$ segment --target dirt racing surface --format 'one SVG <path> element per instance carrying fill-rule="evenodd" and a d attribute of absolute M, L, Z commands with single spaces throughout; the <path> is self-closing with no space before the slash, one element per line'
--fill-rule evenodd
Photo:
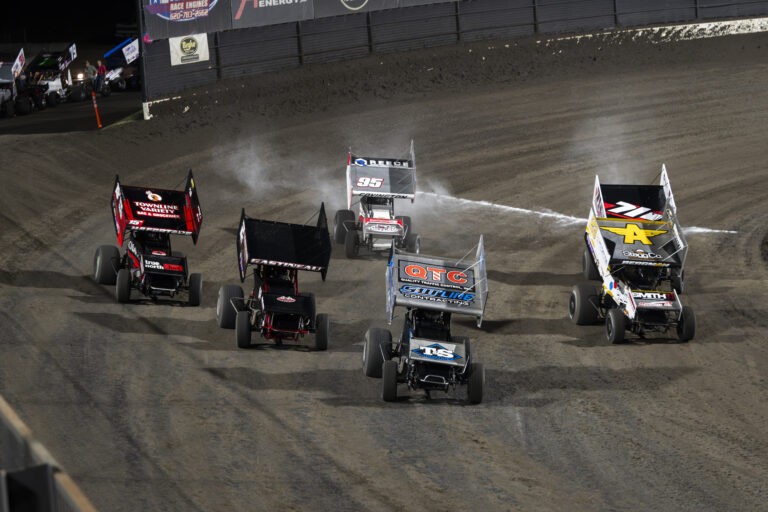
<path fill-rule="evenodd" d="M 100 510 L 654 510 L 687 511 L 768 510 L 768 378 L 765 202 L 768 174 L 765 170 L 768 36 L 761 34 L 672 43 L 619 41 L 563 42 L 548 48 L 531 41 L 500 41 L 384 56 L 254 78 L 165 107 L 164 117 L 96 132 L 0 135 L 3 186 L 0 191 L 0 391 Z M 342 246 L 335 246 L 327 281 L 302 274 L 304 290 L 318 294 L 318 312 L 330 313 L 332 337 L 327 353 L 265 344 L 238 351 L 233 331 L 218 330 L 214 317 L 218 286 L 237 283 L 234 235 L 242 206 L 251 217 L 303 222 L 324 202 L 330 214 L 344 205 L 344 168 L 348 146 L 382 157 L 403 153 L 415 138 L 420 190 L 426 191 L 397 213 L 411 214 L 425 253 L 461 257 L 485 234 L 490 294 L 482 330 L 469 319 L 454 321 L 454 334 L 470 336 L 476 358 L 487 365 L 486 397 L 478 407 L 463 404 L 464 388 L 447 397 L 399 390 L 404 399 L 391 405 L 380 401 L 381 381 L 364 378 L 361 369 L 362 338 L 368 326 L 385 326 L 384 258 L 344 259 Z M 596 172 L 604 183 L 656 183 L 662 162 L 667 164 L 682 224 L 705 229 L 688 230 L 687 288 L 682 300 L 697 313 L 696 338 L 687 344 L 656 337 L 614 347 L 606 343 L 602 325 L 575 327 L 567 318 L 568 294 L 580 277 L 584 222 L 587 213 Z M 111 287 L 96 285 L 91 278 L 93 250 L 115 240 L 108 200 L 115 173 L 125 185 L 177 186 L 193 167 L 205 216 L 199 243 L 174 241 L 205 280 L 203 305 L 197 308 L 139 300 L 118 306 Z"/>

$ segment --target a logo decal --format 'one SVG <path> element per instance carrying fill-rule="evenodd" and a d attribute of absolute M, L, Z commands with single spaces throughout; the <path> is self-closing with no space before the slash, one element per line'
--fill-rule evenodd
<path fill-rule="evenodd" d="M 189 36 L 182 39 L 180 43 L 180 48 L 181 52 L 185 55 L 194 55 L 198 50 L 199 45 L 197 41 L 194 37 Z"/>
<path fill-rule="evenodd" d="M 296 299 L 292 297 L 288 296 L 282 296 L 275 299 L 278 301 L 286 303 L 295 303 L 296 301 Z"/>
<path fill-rule="evenodd" d="M 218 0 L 180 0 L 176 1 L 162 0 L 150 0 L 149 5 L 145 6 L 146 10 L 164 20 L 175 22 L 191 21 L 208 16 L 209 12 L 216 6 Z"/>
<path fill-rule="evenodd" d="M 412 352 L 426 358 L 443 361 L 453 361 L 457 359 L 461 359 L 461 356 L 437 343 L 427 346 L 423 346 L 413 350 Z"/>
<path fill-rule="evenodd" d="M 632 219 L 636 218 L 654 221 L 660 220 L 663 216 L 661 212 L 653 211 L 649 208 L 636 205 L 622 201 L 617 201 L 616 205 L 609 203 L 604 203 L 607 212 L 617 217 L 628 218 Z"/>
<path fill-rule="evenodd" d="M 366 6 L 369 0 L 340 0 L 341 2 L 348 10 L 355 11 L 359 10 Z"/>
<path fill-rule="evenodd" d="M 147 189 L 146 194 L 148 198 L 148 199 L 154 202 L 158 202 L 162 201 L 162 196 L 153 192 Z"/>
<path fill-rule="evenodd" d="M 639 242 L 645 245 L 652 245 L 651 238 L 668 232 L 665 230 L 641 229 L 637 224 L 629 223 L 624 228 L 614 227 L 602 227 L 600 228 L 616 234 L 624 236 L 624 243 L 630 245 Z"/>

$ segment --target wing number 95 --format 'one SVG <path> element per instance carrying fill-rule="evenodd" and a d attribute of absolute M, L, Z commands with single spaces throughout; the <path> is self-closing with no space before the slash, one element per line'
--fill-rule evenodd
<path fill-rule="evenodd" d="M 381 178 L 360 177 L 357 181 L 356 187 L 379 188 L 382 186 L 384 180 Z"/>

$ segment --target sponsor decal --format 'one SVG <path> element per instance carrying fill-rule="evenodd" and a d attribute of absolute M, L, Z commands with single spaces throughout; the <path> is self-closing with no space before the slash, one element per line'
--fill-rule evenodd
<path fill-rule="evenodd" d="M 633 219 L 642 219 L 652 221 L 656 221 L 661 220 L 663 216 L 661 212 L 653 211 L 649 208 L 643 207 L 622 201 L 619 201 L 615 204 L 605 202 L 604 205 L 606 212 L 618 217 Z"/>
<path fill-rule="evenodd" d="M 154 203 L 150 203 L 139 201 L 134 201 L 133 204 L 136 209 L 136 215 L 141 215 L 141 216 L 157 218 L 179 219 L 181 218 L 178 212 L 179 207 L 175 205 Z"/>
<path fill-rule="evenodd" d="M 171 63 L 172 66 L 200 62 L 209 60 L 209 55 L 208 38 L 206 33 L 195 34 L 179 37 L 168 38 L 169 43 Z"/>
<path fill-rule="evenodd" d="M 641 301 L 637 303 L 637 307 L 656 308 L 664 308 L 673 307 L 673 302 L 649 302 Z"/>
<path fill-rule="evenodd" d="M 166 270 L 179 272 L 183 272 L 183 267 L 179 265 L 173 264 L 163 264 L 163 268 Z"/>
<path fill-rule="evenodd" d="M 162 201 L 162 196 L 153 192 L 149 190 L 145 192 L 149 200 L 153 201 L 154 202 L 158 202 Z"/>
<path fill-rule="evenodd" d="M 254 9 L 276 7 L 297 5 L 307 3 L 308 0 L 239 0 L 239 6 L 234 16 L 234 20 L 240 20 L 243 15 L 245 6 L 252 3 Z M 235 1 L 237 0 L 233 0 L 232 8 L 234 12 Z"/>
<path fill-rule="evenodd" d="M 298 264 L 271 260 L 259 259 L 255 258 L 250 261 L 251 264 L 261 264 L 296 269 L 301 270 L 316 271 L 320 271 L 324 268 L 320 266 Z"/>
<path fill-rule="evenodd" d="M 296 301 L 296 299 L 292 297 L 288 296 L 282 296 L 275 299 L 278 301 L 286 303 L 295 303 Z"/>
<path fill-rule="evenodd" d="M 631 251 L 627 250 L 623 250 L 622 253 L 625 257 L 631 258 L 644 259 L 646 260 L 651 259 L 661 259 L 663 256 L 656 254 L 652 252 L 646 252 L 640 249 L 636 250 Z"/>
<path fill-rule="evenodd" d="M 162 270 L 164 269 L 163 265 L 159 262 L 152 260 L 147 260 L 145 259 L 143 263 L 144 263 L 144 267 L 148 269 Z"/>
<path fill-rule="evenodd" d="M 165 251 L 154 250 L 151 254 L 153 255 L 166 256 L 167 256 L 166 252 Z"/>
<path fill-rule="evenodd" d="M 625 265 L 645 266 L 664 267 L 668 267 L 671 265 L 668 263 L 657 262 L 638 260 L 621 260 L 620 264 Z"/>
<path fill-rule="evenodd" d="M 429 287 L 412 285 L 403 285 L 398 291 L 407 298 L 411 298 L 466 306 L 471 306 L 474 302 L 475 294 Z"/>
<path fill-rule="evenodd" d="M 402 232 L 402 225 L 401 221 L 384 219 L 378 219 L 364 218 L 365 226 L 365 230 L 371 232 L 390 234 L 396 234 Z"/>
<path fill-rule="evenodd" d="M 133 241 L 131 240 L 129 240 L 127 246 L 129 251 L 138 257 L 139 253 Z"/>
<path fill-rule="evenodd" d="M 218 0 L 181 0 L 177 1 L 169 0 L 150 0 L 149 4 L 144 7 L 149 13 L 153 14 L 166 21 L 178 22 L 194 20 L 208 16 L 210 10 L 216 6 Z"/>
<path fill-rule="evenodd" d="M 351 11 L 357 11 L 361 9 L 367 5 L 368 0 L 340 0 L 342 5 L 347 9 Z"/>
<path fill-rule="evenodd" d="M 357 181 L 355 186 L 362 188 L 381 188 L 384 181 L 383 178 L 359 177 Z"/>
<path fill-rule="evenodd" d="M 385 159 L 366 158 L 362 157 L 356 157 L 353 161 L 355 165 L 360 166 L 392 167 L 411 168 L 411 162 L 407 160 Z"/>
<path fill-rule="evenodd" d="M 651 300 L 668 300 L 674 296 L 670 293 L 666 292 L 642 292 L 632 291 L 632 298 Z"/>
<path fill-rule="evenodd" d="M 460 356 L 451 350 L 437 343 L 427 346 L 423 346 L 413 350 L 412 352 L 422 357 L 443 361 L 453 361 L 462 358 Z"/>
<path fill-rule="evenodd" d="M 612 227 L 600 226 L 601 229 L 623 236 L 625 244 L 630 245 L 640 242 L 645 245 L 652 245 L 651 238 L 668 232 L 665 230 L 643 229 L 633 223 L 627 223 L 624 228 L 618 227 Z"/>
<path fill-rule="evenodd" d="M 139 56 L 139 39 L 135 39 L 130 43 L 121 49 L 127 64 L 129 64 L 136 60 Z"/>
<path fill-rule="evenodd" d="M 239 229 L 238 238 L 238 243 L 241 250 L 240 259 L 239 263 L 241 275 L 243 275 L 248 261 L 249 261 L 248 252 L 246 241 L 245 224 L 246 223 L 242 222 Z"/>
<path fill-rule="evenodd" d="M 399 262 L 399 282 L 423 284 L 434 286 L 438 285 L 445 288 L 467 291 L 474 287 L 474 272 L 470 269 L 460 269 L 456 267 L 423 264 L 402 259 Z"/>

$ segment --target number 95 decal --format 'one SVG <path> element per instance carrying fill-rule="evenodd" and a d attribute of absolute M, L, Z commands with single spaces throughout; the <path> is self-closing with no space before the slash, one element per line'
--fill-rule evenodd
<path fill-rule="evenodd" d="M 356 187 L 379 188 L 382 186 L 384 180 L 381 178 L 360 177 L 357 181 Z"/>

